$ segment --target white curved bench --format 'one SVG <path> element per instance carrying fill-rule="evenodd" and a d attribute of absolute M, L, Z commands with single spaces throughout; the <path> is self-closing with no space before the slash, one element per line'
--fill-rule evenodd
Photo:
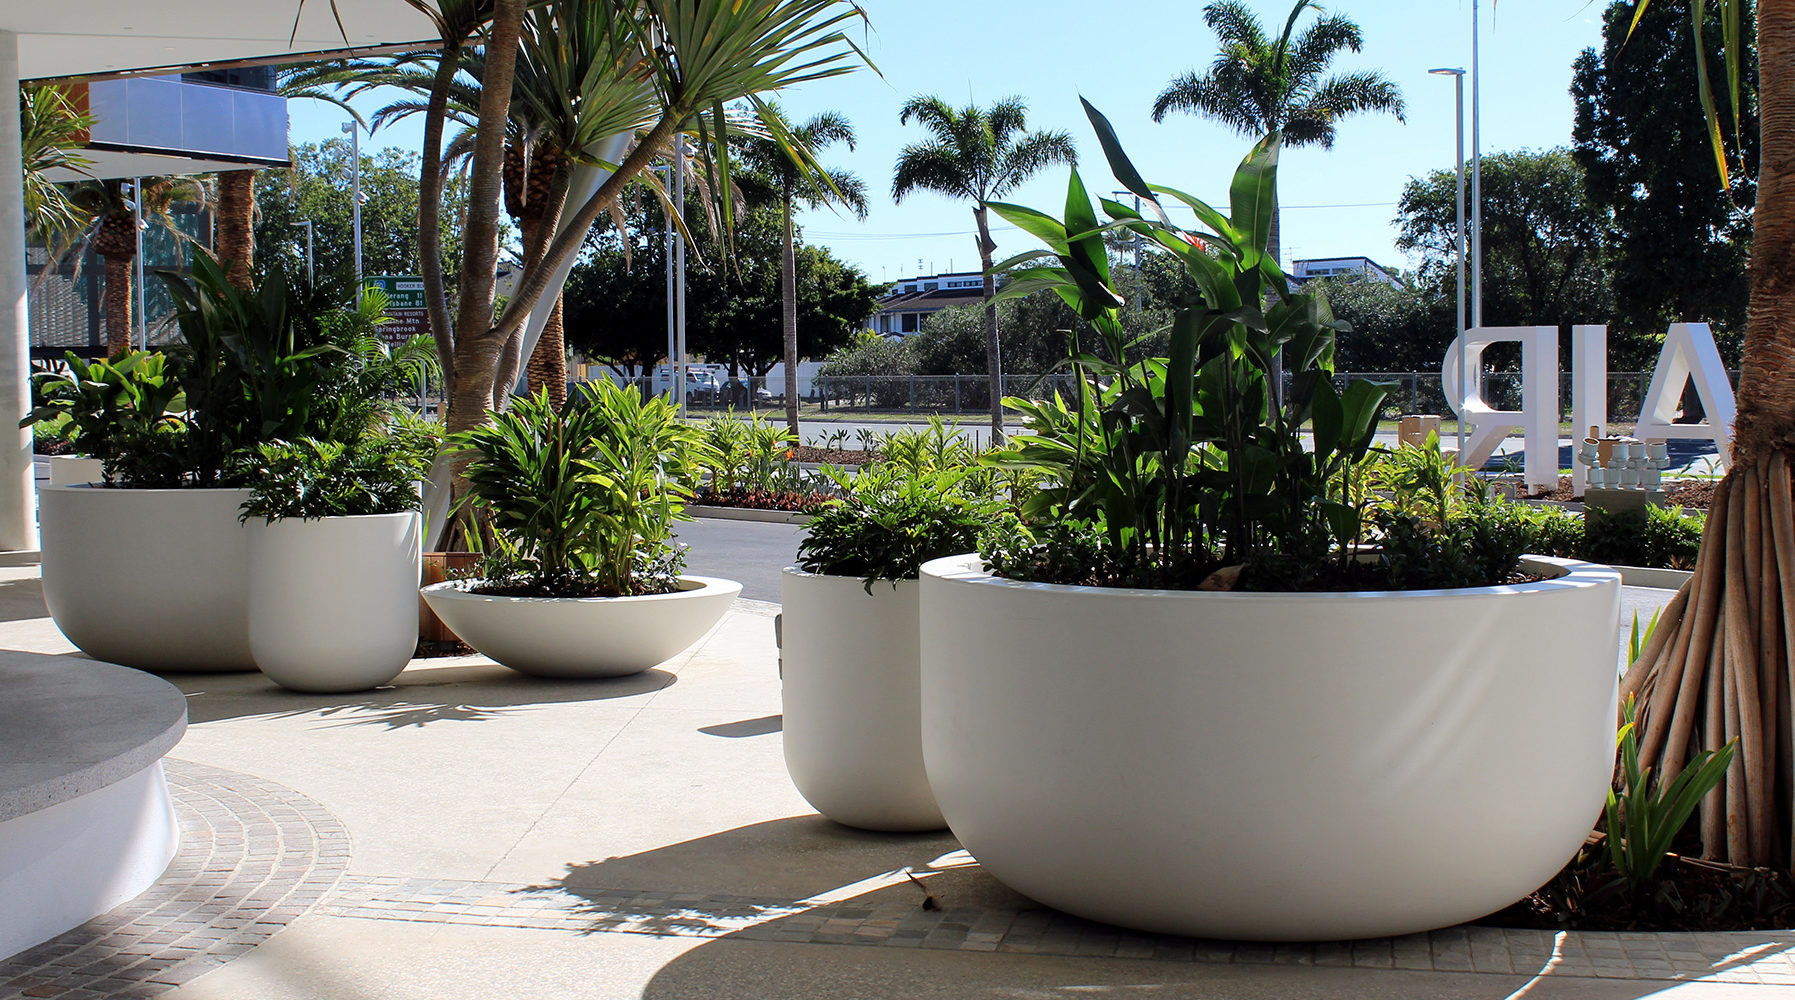
<path fill-rule="evenodd" d="M 160 760 L 181 738 L 187 724 L 183 694 L 163 680 L 136 670 L 79 658 L 38 656 L 0 663 L 0 959 L 56 936 L 139 895 L 158 879 L 178 850 L 179 832 Z"/>

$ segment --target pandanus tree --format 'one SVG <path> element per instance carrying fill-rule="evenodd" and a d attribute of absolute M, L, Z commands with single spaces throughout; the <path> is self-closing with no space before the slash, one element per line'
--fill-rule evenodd
<path fill-rule="evenodd" d="M 781 318 L 783 339 L 784 391 L 788 428 L 795 440 L 799 431 L 797 267 L 795 247 L 794 206 L 800 203 L 813 208 L 832 203 L 847 208 L 863 221 L 868 211 L 864 182 L 850 173 L 822 168 L 809 157 L 824 147 L 839 141 L 852 150 L 856 141 L 852 125 L 844 116 L 832 111 L 818 114 L 788 132 L 799 141 L 788 144 L 771 135 L 750 139 L 743 155 L 744 164 L 765 179 L 782 213 L 783 243 L 781 261 Z"/>
<path fill-rule="evenodd" d="M 1341 15 L 1324 15 L 1299 33 L 1295 25 L 1305 10 L 1322 11 L 1314 0 L 1297 0 L 1275 41 L 1245 4 L 1235 0 L 1218 0 L 1203 7 L 1204 22 L 1219 36 L 1220 50 L 1208 72 L 1188 72 L 1172 80 L 1153 103 L 1152 118 L 1158 123 L 1175 110 L 1196 113 L 1217 120 L 1250 139 L 1279 132 L 1287 149 L 1314 145 L 1329 150 L 1336 139 L 1336 123 L 1344 117 L 1365 112 L 1386 112 L 1403 121 L 1405 106 L 1399 88 L 1377 72 L 1365 71 L 1324 76 L 1334 57 L 1341 51 L 1359 52 L 1363 43 L 1359 25 Z M 1274 206 L 1268 252 L 1276 262 L 1281 257 L 1279 210 Z"/>
<path fill-rule="evenodd" d="M 50 178 L 51 172 L 60 169 L 83 173 L 91 161 L 80 153 L 94 119 L 75 105 L 64 88 L 49 85 L 23 88 L 20 99 L 21 152 L 24 171 L 23 184 L 27 230 L 53 247 L 82 230 L 88 221 L 86 213 L 71 201 L 66 190 Z"/>
<path fill-rule="evenodd" d="M 1790 452 L 1795 449 L 1795 0 L 1724 0 L 1717 4 L 1728 44 L 1728 92 L 1732 109 L 1751 97 L 1740 88 L 1742 20 L 1753 7 L 1757 18 L 1759 155 L 1749 276 L 1750 290 L 1731 468 L 1717 486 L 1693 575 L 1666 608 L 1650 641 L 1623 682 L 1622 695 L 1637 699 L 1642 764 L 1669 781 L 1700 751 L 1738 740 L 1738 754 L 1725 782 L 1702 802 L 1700 826 L 1704 852 L 1735 864 L 1791 868 L 1795 833 L 1795 730 L 1791 702 L 1795 689 L 1795 503 Z M 1721 183 L 1730 171 L 1715 94 L 1704 73 L 1702 88 Z M 1699 46 L 1705 3 L 1690 2 Z"/>
<path fill-rule="evenodd" d="M 894 172 L 893 199 L 899 203 L 913 191 L 926 190 L 970 201 L 977 228 L 978 252 L 984 274 L 985 328 L 993 443 L 1003 438 L 1003 397 L 1000 338 L 997 321 L 995 276 L 991 272 L 996 245 L 989 232 L 988 203 L 1003 197 L 1044 168 L 1054 164 L 1076 165 L 1076 152 L 1070 136 L 1063 132 L 1026 132 L 1025 103 L 1016 96 L 999 102 L 987 110 L 972 105 L 956 110 L 937 97 L 918 96 L 904 104 L 899 121 L 907 125 L 913 118 L 931 132 L 931 139 L 902 149 Z"/>
<path fill-rule="evenodd" d="M 107 333 L 107 353 L 112 356 L 130 348 L 134 281 L 132 264 L 137 255 L 138 220 L 162 227 L 180 242 L 189 238 L 177 225 L 171 210 L 179 202 L 193 202 L 203 207 L 208 201 L 207 186 L 194 177 L 170 176 L 141 178 L 135 190 L 128 190 L 123 179 L 80 181 L 69 194 L 69 200 L 92 220 L 85 234 L 92 250 L 103 260 L 102 312 Z"/>

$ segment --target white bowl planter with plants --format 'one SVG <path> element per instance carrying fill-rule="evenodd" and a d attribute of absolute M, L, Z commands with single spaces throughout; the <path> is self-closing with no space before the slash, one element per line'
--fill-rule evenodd
<path fill-rule="evenodd" d="M 306 440 L 289 445 L 264 445 L 251 499 L 244 506 L 249 546 L 249 633 L 256 665 L 276 684 L 299 692 L 332 693 L 366 690 L 390 682 L 406 667 L 418 643 L 416 597 L 421 571 L 422 525 L 417 484 L 435 448 L 424 435 L 399 434 L 346 447 Z"/>
<path fill-rule="evenodd" d="M 39 496 L 44 601 L 52 618 L 69 641 L 94 658 L 145 670 L 169 672 L 222 672 L 255 670 L 249 642 L 247 609 L 248 533 L 239 520 L 239 508 L 249 497 L 248 489 L 133 489 L 72 485 L 42 487 Z"/>
<path fill-rule="evenodd" d="M 487 561 L 485 578 L 434 584 L 421 591 L 430 608 L 463 641 L 501 664 L 531 675 L 561 678 L 607 678 L 639 673 L 668 661 L 711 631 L 742 589 L 733 581 L 678 574 L 683 559 L 671 540 L 673 522 L 686 518 L 679 493 L 670 485 L 689 477 L 698 434 L 665 399 L 642 400 L 638 392 L 601 381 L 582 384 L 564 408 L 557 410 L 544 395 L 519 400 L 490 424 L 452 438 L 451 447 L 474 451 L 466 503 L 489 521 L 499 541 Z"/>
<path fill-rule="evenodd" d="M 1088 320 L 1103 353 L 1075 357 L 1073 399 L 1012 403 L 1028 426 L 992 463 L 1039 471 L 1048 485 L 1021 505 L 1022 517 L 984 534 L 979 553 L 934 560 L 921 574 L 923 749 L 930 783 L 952 832 L 992 876 L 1044 903 L 1090 918 L 1150 931 L 1228 939 L 1328 940 L 1407 934 L 1477 918 L 1523 898 L 1574 859 L 1601 813 L 1614 766 L 1619 575 L 1604 566 L 1522 555 L 1538 531 L 1515 504 L 1477 499 L 1445 470 L 1379 496 L 1362 483 L 1386 389 L 1361 380 L 1337 389 L 1330 368 L 1337 325 L 1319 292 L 1294 293 L 1265 251 L 1279 137 L 1262 140 L 1234 175 L 1229 215 L 1183 197 L 1204 228 L 1174 226 L 1117 145 L 1107 121 L 1086 105 L 1118 181 L 1142 200 L 1151 222 L 1110 201 L 1105 210 L 1181 264 L 1203 298 L 1175 308 L 1166 358 L 1130 357 L 1098 219 L 1075 171 L 1063 221 L 1001 203 L 992 210 L 1047 241 L 1057 268 L 1028 271 Z M 1271 395 L 1276 355 L 1288 379 L 1281 400 Z"/>
<path fill-rule="evenodd" d="M 1612 772 L 1619 575 L 1588 563 L 1539 559 L 1553 579 L 1515 586 L 1436 591 L 1309 594 L 1149 591 L 1017 583 L 984 572 L 976 555 L 930 562 L 922 578 L 924 743 L 930 782 L 954 834 L 993 876 L 1040 902 L 1094 919 L 1161 932 L 1233 939 L 1320 940 L 1392 935 L 1454 924 L 1498 910 L 1549 880 L 1578 850 L 1601 810 Z"/>

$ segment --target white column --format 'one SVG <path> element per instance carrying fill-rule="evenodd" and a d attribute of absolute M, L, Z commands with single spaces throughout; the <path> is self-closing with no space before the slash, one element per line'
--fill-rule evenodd
<path fill-rule="evenodd" d="M 17 426 L 29 409 L 29 341 L 22 152 L 19 116 L 18 38 L 15 33 L 0 31 L 0 550 L 26 550 L 38 548 L 31 432 Z"/>

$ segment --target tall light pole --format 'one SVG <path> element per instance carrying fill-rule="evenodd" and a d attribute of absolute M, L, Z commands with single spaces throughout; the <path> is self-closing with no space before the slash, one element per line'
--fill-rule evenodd
<path fill-rule="evenodd" d="M 1471 326 L 1478 329 L 1483 326 L 1483 295 L 1482 262 L 1484 246 L 1482 223 L 1480 119 L 1480 23 L 1479 0 L 1472 0 L 1473 18 L 1472 45 L 1472 201 L 1473 205 L 1472 242 Z"/>
<path fill-rule="evenodd" d="M 133 261 L 137 320 L 141 345 L 144 350 L 148 350 L 147 300 L 144 267 L 145 244 L 144 235 L 147 225 L 143 218 L 143 186 L 141 178 L 137 177 L 131 181 L 131 204 L 135 244 L 135 253 Z"/>
<path fill-rule="evenodd" d="M 308 285 L 315 283 L 314 270 L 314 222 L 308 219 L 300 220 L 295 224 L 305 227 L 306 235 L 306 271 Z"/>
<path fill-rule="evenodd" d="M 341 130 L 351 136 L 352 178 L 352 217 L 353 263 L 356 301 L 359 305 L 362 295 L 363 273 L 362 251 L 361 190 L 361 176 L 359 150 L 359 129 L 356 121 L 352 120 L 341 124 Z"/>
<path fill-rule="evenodd" d="M 1457 259 L 1455 324 L 1458 361 L 1458 386 L 1447 390 L 1454 394 L 1453 409 L 1458 413 L 1457 428 L 1457 451 L 1461 461 L 1465 451 L 1465 421 L 1463 412 L 1464 388 L 1470 383 L 1465 367 L 1467 353 L 1465 340 L 1466 256 L 1466 228 L 1464 152 L 1464 68 L 1437 68 L 1429 71 L 1433 75 L 1450 76 L 1454 78 L 1456 103 L 1455 185 Z"/>

